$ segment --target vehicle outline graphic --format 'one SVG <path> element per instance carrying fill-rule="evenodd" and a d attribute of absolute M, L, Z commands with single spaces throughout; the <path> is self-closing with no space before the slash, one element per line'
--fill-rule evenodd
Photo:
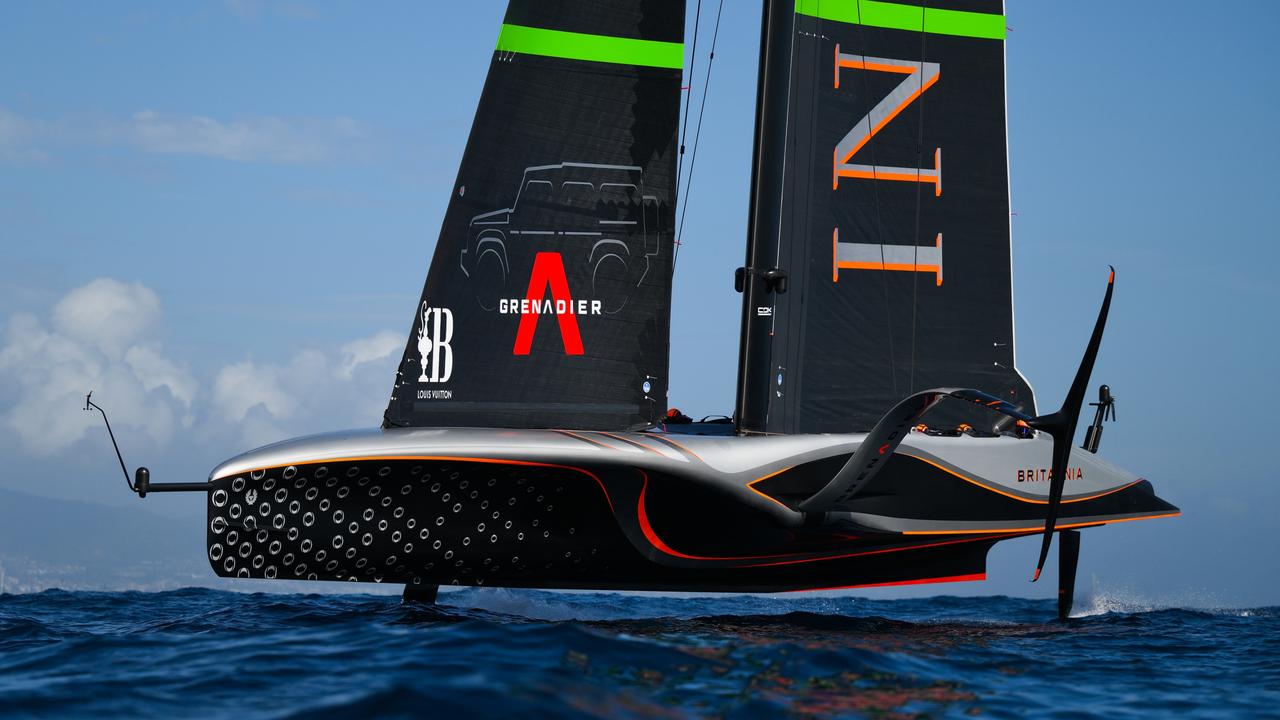
<path fill-rule="evenodd" d="M 582 245 L 575 247 L 559 243 L 565 250 L 565 267 L 588 268 L 592 283 L 591 296 L 602 301 L 605 314 L 614 314 L 626 306 L 631 290 L 643 283 L 661 249 L 661 229 L 659 225 L 659 197 L 646 193 L 641 166 L 572 162 L 525 167 L 511 206 L 475 215 L 469 223 L 468 242 L 460 251 L 459 264 L 474 290 L 479 307 L 487 311 L 495 310 L 499 298 L 524 291 L 520 283 L 508 288 L 511 272 L 510 253 L 536 251 L 537 247 L 516 247 L 511 244 L 523 239 L 535 244 L 541 239 L 583 239 Z"/>

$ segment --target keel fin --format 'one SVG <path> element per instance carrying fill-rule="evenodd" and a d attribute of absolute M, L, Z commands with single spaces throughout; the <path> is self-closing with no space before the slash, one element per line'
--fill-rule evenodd
<path fill-rule="evenodd" d="M 1076 530 L 1059 531 L 1059 548 L 1058 617 L 1062 621 L 1068 619 L 1073 608 L 1075 583 L 1076 578 L 1080 546 L 1080 532 Z"/>

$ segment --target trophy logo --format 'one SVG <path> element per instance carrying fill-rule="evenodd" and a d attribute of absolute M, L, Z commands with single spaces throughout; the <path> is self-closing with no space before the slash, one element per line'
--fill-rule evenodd
<path fill-rule="evenodd" d="M 444 308 L 431 308 L 424 302 L 422 308 L 418 332 L 417 346 L 420 356 L 421 373 L 417 382 L 443 383 L 448 381 L 452 375 L 453 359 L 450 343 L 453 333 L 453 317 L 450 309 Z"/>

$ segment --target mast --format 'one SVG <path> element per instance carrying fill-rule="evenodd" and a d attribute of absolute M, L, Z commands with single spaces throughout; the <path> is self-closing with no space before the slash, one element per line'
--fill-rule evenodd
<path fill-rule="evenodd" d="M 764 432 L 768 417 L 769 395 L 758 390 L 770 386 L 772 332 L 775 292 L 778 288 L 775 272 L 766 277 L 768 271 L 775 270 L 780 248 L 780 228 L 784 174 L 773 170 L 784 162 L 789 104 L 788 92 L 791 73 L 791 53 L 794 24 L 794 3 L 789 0 L 763 0 L 761 37 L 747 245 L 745 266 L 739 272 L 743 304 L 735 420 L 738 433 Z"/>

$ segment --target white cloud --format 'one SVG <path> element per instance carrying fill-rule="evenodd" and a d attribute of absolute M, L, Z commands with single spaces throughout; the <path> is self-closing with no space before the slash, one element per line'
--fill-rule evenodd
<path fill-rule="evenodd" d="M 146 109 L 133 115 L 131 126 L 132 139 L 136 146 L 149 153 L 205 156 L 241 162 L 262 162 L 286 164 L 302 164 L 324 162 L 342 154 L 347 146 L 361 139 L 362 134 L 354 120 L 342 117 L 327 120 L 263 117 L 223 122 L 204 116 L 164 115 Z"/>
<path fill-rule="evenodd" d="M 114 359 L 122 357 L 125 349 L 139 342 L 157 327 L 161 315 L 159 298 L 153 291 L 139 283 L 128 284 L 109 278 L 100 278 L 68 293 L 53 309 L 53 324 L 58 333 L 67 338 L 98 349 Z"/>
<path fill-rule="evenodd" d="M 336 354 L 313 349 L 300 351 L 286 364 L 243 362 L 223 367 L 214 382 L 213 403 L 219 423 L 235 425 L 239 442 L 249 447 L 309 433 L 378 425 L 386 402 L 402 343 L 398 335 L 389 331 L 382 331 L 372 336 L 347 343 Z"/>
<path fill-rule="evenodd" d="M 356 426 L 372 427 L 379 422 L 402 345 L 399 335 L 387 330 L 348 343 L 335 350 L 305 349 L 281 364 L 243 360 L 224 365 L 206 385 L 185 369 L 183 362 L 168 355 L 159 341 L 163 317 L 159 296 L 144 285 L 102 278 L 70 291 L 51 308 L 49 323 L 27 313 L 10 316 L 0 338 L 0 423 L 12 431 L 22 450 L 41 458 L 73 446 L 101 422 L 97 416 L 82 411 L 85 393 L 92 389 L 108 411 L 118 435 L 140 430 L 155 447 L 172 445 L 179 433 L 209 443 L 226 444 L 228 453 L 297 435 Z"/>
<path fill-rule="evenodd" d="M 111 398 L 111 415 L 119 426 L 140 429 L 158 443 L 168 442 L 177 427 L 191 422 L 189 411 L 195 395 L 195 382 L 173 362 L 164 357 L 159 345 L 151 335 L 161 319 L 158 297 L 145 286 L 101 278 L 72 291 L 54 306 L 49 329 L 33 315 L 19 314 L 9 318 L 0 352 L 0 376 L 7 391 L 1 398 L 5 406 L 0 422 L 12 429 L 24 448 L 35 455 L 48 455 L 79 441 L 95 420 L 82 411 L 84 395 L 91 389 Z"/>
<path fill-rule="evenodd" d="M 167 114 L 145 109 L 127 118 L 84 117 L 49 120 L 23 117 L 0 106 L 0 160 L 17 161 L 45 159 L 50 148 L 68 145 L 128 147 L 147 153 L 162 155 L 207 157 L 237 162 L 298 165 L 329 162 L 357 154 L 365 141 L 366 133 L 353 119 L 345 117 L 322 118 L 263 116 L 224 120 L 198 115 Z"/>
<path fill-rule="evenodd" d="M 252 408 L 261 407 L 272 417 L 278 419 L 288 419 L 294 415 L 297 405 L 292 396 L 283 387 L 282 368 L 268 365 L 258 366 L 251 362 L 241 362 L 223 368 L 217 375 L 213 390 L 214 408 L 223 420 L 233 423 L 241 422 Z"/>
<path fill-rule="evenodd" d="M 125 353 L 124 359 L 142 384 L 145 389 L 149 391 L 164 387 L 180 402 L 187 408 L 191 408 L 197 392 L 197 386 L 195 380 L 162 354 L 157 346 L 141 345 L 132 347 Z"/>
<path fill-rule="evenodd" d="M 391 331 L 383 331 L 370 337 L 350 342 L 341 348 L 342 363 L 338 373 L 341 378 L 350 379 L 357 368 L 362 365 L 389 357 L 398 352 L 403 350 L 405 341 L 403 336 Z"/>

